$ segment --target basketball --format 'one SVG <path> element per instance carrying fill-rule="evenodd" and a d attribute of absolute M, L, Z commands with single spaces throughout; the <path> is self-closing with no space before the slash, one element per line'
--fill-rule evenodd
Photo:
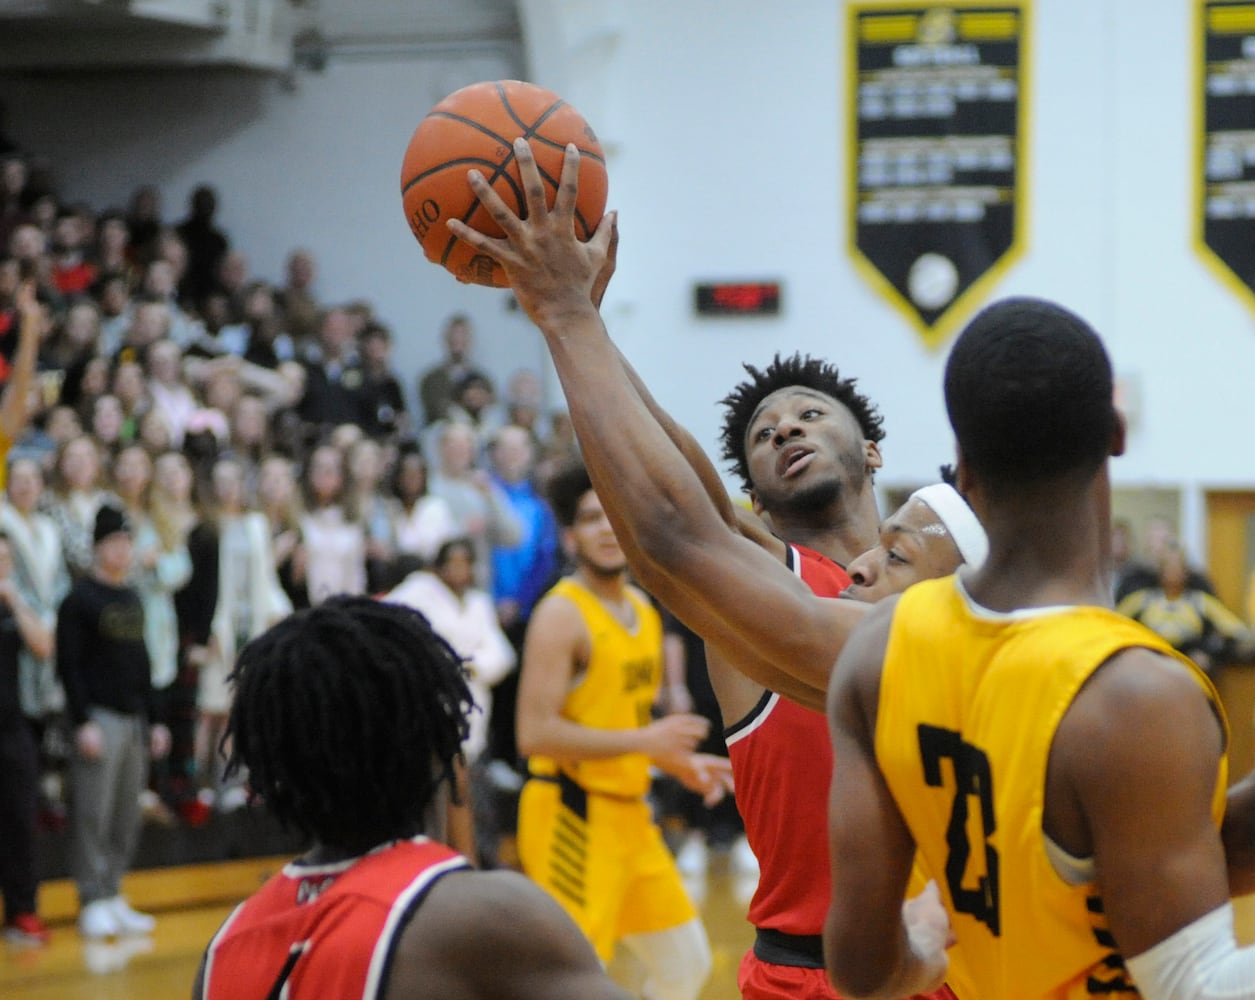
<path fill-rule="evenodd" d="M 445 223 L 454 218 L 490 236 L 501 237 L 503 232 L 473 194 L 466 177 L 469 169 L 478 169 L 503 201 L 521 217 L 525 216 L 523 191 L 512 144 L 520 136 L 528 139 L 546 190 L 547 205 L 554 206 L 566 144 L 574 143 L 581 154 L 575 222 L 577 235 L 583 240 L 591 238 L 603 216 L 607 197 L 607 177 L 602 149 L 593 130 L 575 109 L 553 93 L 530 83 L 509 80 L 477 83 L 455 91 L 435 106 L 415 130 L 403 158 L 401 189 L 406 220 L 428 259 L 450 271 L 460 282 L 508 288 L 508 279 L 499 264 L 452 235 Z"/>

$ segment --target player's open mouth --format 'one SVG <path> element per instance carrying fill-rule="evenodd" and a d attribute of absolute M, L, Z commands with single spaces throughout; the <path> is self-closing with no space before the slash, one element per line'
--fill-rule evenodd
<path fill-rule="evenodd" d="M 778 461 L 778 473 L 785 478 L 797 475 L 808 465 L 814 457 L 814 453 L 804 448 L 797 447 L 784 450 Z"/>

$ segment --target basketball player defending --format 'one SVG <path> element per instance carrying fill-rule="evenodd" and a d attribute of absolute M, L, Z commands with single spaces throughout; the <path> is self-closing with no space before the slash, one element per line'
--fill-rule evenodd
<path fill-rule="evenodd" d="M 312 837 L 314 845 L 233 912 L 209 945 L 194 987 L 195 999 L 306 996 L 383 998 L 437 997 L 457 1000 L 627 998 L 605 975 L 586 939 L 552 900 L 522 875 L 508 871 L 476 872 L 463 857 L 421 833 L 453 777 L 472 703 L 458 657 L 417 611 L 364 598 L 333 598 L 316 608 L 296 613 L 245 647 L 233 675 L 236 693 L 226 729 L 233 747 L 229 768 L 247 767 L 252 788 L 279 821 Z"/>
<path fill-rule="evenodd" d="M 726 759 L 691 752 L 709 726 L 703 717 L 678 713 L 650 721 L 662 674 L 662 629 L 659 615 L 641 593 L 626 583 L 626 560 L 584 468 L 576 464 L 557 472 L 550 486 L 550 500 L 576 571 L 560 582 L 537 605 L 525 643 L 518 701 L 517 732 L 521 753 L 529 757 L 530 778 L 521 795 L 517 832 L 523 870 L 551 893 L 587 935 L 605 963 L 620 944 L 648 970 L 643 995 L 660 1000 L 695 1000 L 710 971 L 710 944 L 647 802 L 652 764 L 674 775 L 687 787 L 710 797 L 730 789 L 730 767 Z"/>
<path fill-rule="evenodd" d="M 834 752 L 843 763 L 829 800 L 833 890 L 824 950 L 836 986 L 849 996 L 888 998 L 948 979 L 964 1000 L 1000 997 L 1084 998 L 1139 991 L 1145 998 L 1255 998 L 1255 948 L 1237 948 L 1229 893 L 1255 890 L 1251 869 L 1227 869 L 1219 822 L 1226 807 L 1226 725 L 1214 690 L 1202 671 L 1152 633 L 1110 610 L 1108 458 L 1123 453 L 1125 429 L 1112 401 L 1112 370 L 1101 341 L 1081 318 L 1043 300 L 1011 299 L 988 307 L 969 324 L 952 349 L 945 373 L 945 402 L 957 439 L 959 484 L 988 529 L 990 552 L 983 568 L 915 587 L 898 599 L 879 604 L 847 644 L 834 672 L 830 707 Z M 937 882 L 945 911 L 903 913 L 903 895 L 915 856 Z M 946 936 L 958 937 L 947 967 Z M 1240 789 L 1229 808 L 1246 811 Z"/>

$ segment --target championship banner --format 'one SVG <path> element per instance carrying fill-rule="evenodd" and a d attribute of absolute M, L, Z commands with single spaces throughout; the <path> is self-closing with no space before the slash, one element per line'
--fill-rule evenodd
<path fill-rule="evenodd" d="M 1199 0 L 1196 11 L 1196 90 L 1199 110 L 1195 162 L 1196 210 L 1195 245 L 1204 260 L 1224 283 L 1255 308 L 1255 3 L 1212 0 Z"/>
<path fill-rule="evenodd" d="M 1028 0 L 977 2 L 955 0 L 949 3 L 850 3 L 848 26 L 848 229 L 853 260 L 871 284 L 916 328 L 929 346 L 938 346 L 1022 252 L 1024 244 Z"/>

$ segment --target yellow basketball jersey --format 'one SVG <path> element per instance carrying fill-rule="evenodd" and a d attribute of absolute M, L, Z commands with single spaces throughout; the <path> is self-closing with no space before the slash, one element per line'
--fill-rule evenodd
<path fill-rule="evenodd" d="M 660 616 L 652 606 L 629 587 L 627 594 L 635 610 L 636 626 L 630 631 L 603 606 L 596 596 L 569 576 L 558 583 L 549 593 L 562 595 L 577 606 L 585 622 L 592 644 L 587 668 L 568 694 L 562 716 L 582 726 L 604 730 L 642 728 L 651 722 L 651 709 L 657 697 L 662 675 L 662 629 Z M 644 754 L 629 754 L 604 759 L 573 761 L 534 756 L 528 761 L 532 775 L 553 776 L 560 769 L 585 790 L 623 797 L 642 797 L 650 787 L 650 760 Z"/>
<path fill-rule="evenodd" d="M 1080 688 L 1098 667 L 1123 648 L 1145 647 L 1186 662 L 1223 721 L 1217 694 L 1202 672 L 1144 627 L 1105 608 L 1060 606 L 1000 615 L 977 607 L 952 577 L 916 584 L 903 595 L 894 614 L 882 674 L 875 739 L 876 758 L 917 844 L 917 865 L 937 881 L 949 908 L 959 945 L 951 950 L 948 983 L 962 1000 L 1037 1000 L 1041 998 L 1086 998 L 1135 991 L 1111 937 L 1095 883 L 1066 884 L 1048 858 L 1042 822 L 1047 760 L 1057 727 Z M 1225 807 L 1227 759 L 1222 757 L 1214 793 L 1213 814 L 1218 826 Z"/>

